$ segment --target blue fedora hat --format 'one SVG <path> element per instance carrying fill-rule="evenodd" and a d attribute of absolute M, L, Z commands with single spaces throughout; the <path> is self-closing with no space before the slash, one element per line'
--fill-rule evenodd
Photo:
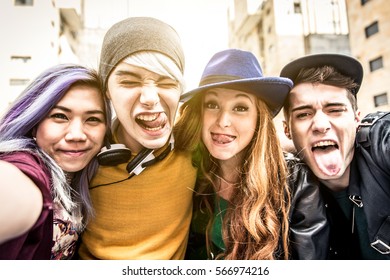
<path fill-rule="evenodd" d="M 237 49 L 228 49 L 217 53 L 213 56 L 206 66 L 200 80 L 199 87 L 183 94 L 181 97 L 181 101 L 185 102 L 198 93 L 201 93 L 213 88 L 227 88 L 246 92 L 255 95 L 266 103 L 270 109 L 273 116 L 276 116 L 282 107 L 286 97 L 293 85 L 292 81 L 288 78 L 276 77 L 264 77 L 261 67 L 255 56 L 250 52 Z"/>
<path fill-rule="evenodd" d="M 285 65 L 281 71 L 280 76 L 290 78 L 294 83 L 301 69 L 306 68 L 315 68 L 325 66 L 331 66 L 336 69 L 339 73 L 347 77 L 349 77 L 359 86 L 352 92 L 356 95 L 360 88 L 362 82 L 363 76 L 363 69 L 361 63 L 353 57 L 347 55 L 332 53 L 323 53 L 319 54 L 315 54 L 309 55 L 296 59 Z"/>

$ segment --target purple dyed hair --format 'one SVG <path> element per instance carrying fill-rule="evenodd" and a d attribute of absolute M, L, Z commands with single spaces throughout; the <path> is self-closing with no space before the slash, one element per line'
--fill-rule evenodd
<path fill-rule="evenodd" d="M 102 86 L 101 81 L 95 70 L 92 70 L 85 67 L 73 64 L 61 64 L 50 68 L 39 75 L 19 96 L 0 120 L 0 142 L 19 140 L 18 149 L 25 150 L 38 149 L 34 140 L 32 141 L 32 129 L 43 120 L 47 114 L 62 98 L 67 93 L 71 87 L 78 85 L 84 85 L 96 88 L 102 92 Z M 88 188 L 90 182 L 97 170 L 98 165 L 96 159 L 93 159 L 84 169 L 76 173 L 73 181 L 71 184 L 72 189 L 79 194 L 75 198 L 77 203 L 81 203 L 83 215 L 86 223 L 93 215 L 93 210 Z M 104 98 L 107 130 L 107 138 L 110 130 L 111 116 L 111 108 L 108 101 L 102 93 L 103 100 Z M 59 167 L 51 162 L 46 160 L 49 165 L 49 169 L 58 169 Z M 51 176 L 56 176 L 60 173 L 54 171 Z"/>

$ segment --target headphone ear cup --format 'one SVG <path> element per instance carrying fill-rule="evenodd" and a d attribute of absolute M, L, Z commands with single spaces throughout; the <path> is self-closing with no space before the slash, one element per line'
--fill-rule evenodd
<path fill-rule="evenodd" d="M 122 144 L 113 144 L 109 147 L 111 148 L 103 147 L 100 152 L 97 156 L 98 163 L 101 165 L 108 166 L 114 166 L 122 163 L 126 163 L 131 157 L 131 151 Z"/>

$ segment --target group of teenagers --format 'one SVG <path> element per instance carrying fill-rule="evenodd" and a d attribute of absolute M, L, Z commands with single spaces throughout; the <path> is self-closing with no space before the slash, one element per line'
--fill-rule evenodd
<path fill-rule="evenodd" d="M 390 174 L 390 127 L 387 118 L 375 118 L 375 123 L 367 127 L 371 148 L 365 149 L 358 145 L 357 137 L 362 117 L 357 107 L 356 97 L 363 78 L 363 69 L 359 61 L 347 55 L 327 53 L 304 56 L 285 65 L 277 77 L 264 76 L 260 64 L 251 52 L 237 49 L 227 49 L 214 54 L 205 67 L 198 88 L 185 92 L 184 79 L 185 59 L 179 36 L 171 26 L 157 19 L 148 17 L 131 17 L 115 24 L 108 30 L 103 40 L 98 71 L 74 64 L 61 64 L 46 70 L 27 87 L 0 119 L 0 259 L 199 259 L 252 260 L 390 259 L 390 236 L 389 232 L 390 210 L 390 180 L 368 175 L 360 157 L 367 152 L 383 174 Z M 284 108 L 284 132 L 294 145 L 295 153 L 285 152 L 272 119 Z"/>

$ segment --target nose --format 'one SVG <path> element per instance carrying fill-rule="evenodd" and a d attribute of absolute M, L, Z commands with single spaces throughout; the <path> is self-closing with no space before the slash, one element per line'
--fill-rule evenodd
<path fill-rule="evenodd" d="M 221 111 L 218 117 L 218 121 L 217 119 L 218 125 L 222 128 L 229 127 L 231 124 L 230 116 L 228 112 L 224 111 Z"/>
<path fill-rule="evenodd" d="M 82 141 L 86 141 L 87 137 L 84 130 L 83 123 L 80 121 L 72 121 L 69 125 L 65 136 L 65 140 L 68 141 L 75 141 L 79 142 Z"/>
<path fill-rule="evenodd" d="M 142 88 L 142 90 L 140 98 L 141 105 L 142 104 L 147 107 L 153 107 L 160 101 L 158 91 L 158 87 L 153 83 L 146 83 Z"/>
<path fill-rule="evenodd" d="M 329 129 L 330 131 L 331 125 L 327 115 L 321 111 L 316 113 L 313 119 L 313 123 L 312 128 L 314 132 L 321 133 L 326 133 Z"/>

